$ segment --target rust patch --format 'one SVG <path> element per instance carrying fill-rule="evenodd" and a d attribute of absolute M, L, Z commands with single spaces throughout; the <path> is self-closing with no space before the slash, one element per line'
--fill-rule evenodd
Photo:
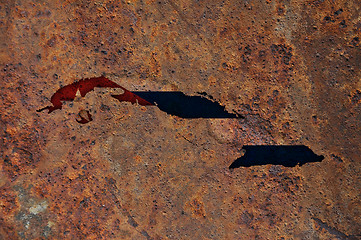
<path fill-rule="evenodd" d="M 191 212 L 194 217 L 199 218 L 205 218 L 206 216 L 206 215 L 203 202 L 199 199 L 197 198 L 193 198 L 195 199 L 190 200 L 187 205 Z"/>
<path fill-rule="evenodd" d="M 350 97 L 352 105 L 353 104 L 359 104 L 361 100 L 361 92 L 360 90 L 356 90 Z"/>
<path fill-rule="evenodd" d="M 18 198 L 15 191 L 8 187 L 2 186 L 0 189 L 1 194 L 0 197 L 0 204 L 1 208 L 0 208 L 2 217 L 3 216 L 7 216 L 10 215 L 19 208 Z"/>

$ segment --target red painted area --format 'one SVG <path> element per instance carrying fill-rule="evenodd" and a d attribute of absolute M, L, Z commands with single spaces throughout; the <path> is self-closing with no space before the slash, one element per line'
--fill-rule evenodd
<path fill-rule="evenodd" d="M 36 111 L 40 112 L 47 109 L 49 114 L 50 113 L 58 109 L 62 109 L 62 101 L 74 101 L 78 89 L 83 98 L 87 93 L 91 91 L 95 88 L 120 88 L 125 92 L 120 95 L 112 95 L 112 97 L 117 98 L 120 102 L 124 101 L 133 103 L 137 103 L 141 105 L 155 105 L 151 103 L 131 92 L 112 81 L 105 77 L 101 76 L 96 78 L 83 79 L 79 81 L 63 87 L 56 91 L 51 98 L 52 106 L 48 106 Z"/>

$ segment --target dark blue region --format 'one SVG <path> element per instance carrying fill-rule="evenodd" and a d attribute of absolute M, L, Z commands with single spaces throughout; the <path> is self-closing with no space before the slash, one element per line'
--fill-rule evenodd
<path fill-rule="evenodd" d="M 265 165 L 269 164 L 276 165 L 281 165 L 287 167 L 294 167 L 298 164 L 301 166 L 307 163 L 312 162 L 321 162 L 324 158 L 322 155 L 320 156 L 314 153 L 311 149 L 306 146 L 302 145 L 246 145 L 242 147 L 245 151 L 245 155 L 237 159 L 228 167 L 231 169 L 241 167 L 248 167 L 260 165 Z"/>
<path fill-rule="evenodd" d="M 216 102 L 211 101 L 204 97 L 198 96 L 188 96 L 181 92 L 171 92 L 137 91 L 133 91 L 133 93 L 146 100 L 151 103 L 153 103 L 161 110 L 169 114 L 184 118 L 244 118 L 238 115 L 227 112 L 224 107 L 220 105 Z"/>

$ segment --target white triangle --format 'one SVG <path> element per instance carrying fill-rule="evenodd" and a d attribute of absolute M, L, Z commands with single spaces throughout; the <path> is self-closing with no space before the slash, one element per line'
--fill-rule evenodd
<path fill-rule="evenodd" d="M 78 88 L 75 96 L 75 97 L 80 98 L 81 96 L 81 94 Z"/>

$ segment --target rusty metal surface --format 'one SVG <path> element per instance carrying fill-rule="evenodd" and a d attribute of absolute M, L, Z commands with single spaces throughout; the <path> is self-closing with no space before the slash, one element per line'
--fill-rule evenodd
<path fill-rule="evenodd" d="M 0 188 L 0 239 L 333 239 L 360 239 L 360 214 L 361 59 L 360 42 L 361 22 L 359 1 L 304 0 L 300 1 L 167 1 L 50 1 L 2 0 L 0 6 L 1 81 L 0 128 L 1 141 Z M 36 109 L 45 106 L 56 90 L 77 80 L 103 75 L 131 91 L 180 91 L 188 95 L 205 92 L 230 111 L 243 115 L 246 119 L 184 119 L 168 115 L 155 107 L 147 107 L 118 102 L 110 97 L 111 89 L 98 89 L 50 114 L 37 113 Z M 290 168 L 270 165 L 229 170 L 228 166 L 241 155 L 242 146 L 255 144 L 301 144 L 310 147 L 316 154 L 326 156 L 323 161 Z M 83 125 L 76 122 L 77 113 L 82 109 L 90 111 L 93 121 Z"/>

